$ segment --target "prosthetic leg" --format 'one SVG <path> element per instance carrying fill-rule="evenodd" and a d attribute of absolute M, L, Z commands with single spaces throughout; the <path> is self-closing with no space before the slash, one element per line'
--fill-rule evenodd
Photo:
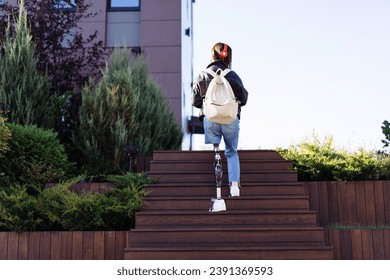
<path fill-rule="evenodd" d="M 212 207 L 209 210 L 209 212 L 214 212 L 225 211 L 226 209 L 226 205 L 224 199 L 221 198 L 221 193 L 222 177 L 223 173 L 221 155 L 220 157 L 219 150 L 219 145 L 214 145 L 214 150 L 215 154 L 214 165 L 215 174 L 216 182 L 216 198 L 212 198 L 211 200 L 213 203 Z"/>

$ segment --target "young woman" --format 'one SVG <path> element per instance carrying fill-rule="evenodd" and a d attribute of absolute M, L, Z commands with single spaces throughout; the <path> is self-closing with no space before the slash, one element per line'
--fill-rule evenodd
<path fill-rule="evenodd" d="M 243 84 L 239 76 L 234 71 L 230 71 L 225 77 L 231 86 L 236 97 L 239 102 L 238 114 L 235 120 L 231 123 L 227 125 L 212 122 L 205 117 L 203 111 L 203 101 L 208 87 L 213 77 L 213 76 L 204 71 L 202 71 L 195 79 L 193 87 L 193 98 L 192 102 L 193 106 L 200 108 L 200 120 L 204 123 L 205 137 L 205 144 L 214 144 L 214 149 L 219 149 L 219 145 L 223 136 L 225 144 L 225 155 L 227 159 L 228 169 L 228 175 L 230 191 L 231 196 L 240 196 L 240 166 L 239 157 L 237 149 L 238 145 L 241 107 L 245 105 L 248 97 L 248 93 Z M 227 68 L 231 69 L 232 59 L 232 49 L 226 43 L 216 43 L 211 50 L 211 62 L 207 67 L 215 72 L 219 69 L 224 70 Z"/>

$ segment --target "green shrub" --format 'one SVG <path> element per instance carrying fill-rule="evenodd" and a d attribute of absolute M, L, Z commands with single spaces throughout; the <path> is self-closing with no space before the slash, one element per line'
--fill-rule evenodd
<path fill-rule="evenodd" d="M 14 231 L 18 232 L 25 231 L 31 231 L 39 229 L 43 221 L 39 215 L 40 211 L 39 203 L 35 196 L 29 195 L 27 186 L 21 185 L 15 185 L 8 188 L 0 188 L 0 231 Z"/>
<path fill-rule="evenodd" d="M 177 149 L 181 145 L 182 135 L 181 130 L 175 123 L 173 114 L 158 85 L 152 79 L 148 68 L 143 58 L 131 59 L 128 51 L 115 49 L 111 55 L 110 60 L 101 80 L 97 85 L 93 80 L 82 90 L 82 101 L 79 111 L 79 122 L 76 126 L 72 139 L 74 147 L 78 148 L 79 163 L 90 175 L 120 173 L 127 169 L 127 159 L 124 151 L 127 145 L 137 145 L 140 156 L 151 155 L 153 150 Z"/>
<path fill-rule="evenodd" d="M 51 230 L 84 230 L 103 229 L 103 223 L 101 216 L 103 195 L 99 193 L 94 194 L 88 193 L 77 194 L 69 190 L 69 186 L 74 183 L 72 182 L 67 182 L 61 183 L 52 188 L 43 190 L 38 196 L 37 199 L 41 207 L 41 211 L 42 215 L 46 221 L 46 224 L 49 225 Z"/>
<path fill-rule="evenodd" d="M 53 125 L 53 118 L 50 100 L 50 85 L 46 76 L 42 76 L 37 69 L 37 62 L 35 56 L 35 43 L 33 42 L 27 20 L 27 15 L 22 2 L 20 6 L 19 14 L 15 23 L 15 33 L 12 37 L 10 29 L 11 22 L 9 20 L 4 40 L 0 42 L 0 101 L 4 107 L 3 110 L 8 113 L 7 115 L 9 122 L 25 125 L 37 125 L 41 127 L 51 128 Z"/>
<path fill-rule="evenodd" d="M 356 152 L 348 152 L 345 150 L 339 150 L 333 147 L 333 137 L 326 138 L 322 144 L 316 135 L 314 138 L 312 142 L 303 142 L 295 146 L 291 146 L 285 150 L 280 149 L 278 150 L 284 158 L 293 162 L 294 169 L 297 170 L 299 180 L 304 181 L 338 180 L 342 181 L 353 180 L 364 180 L 387 179 L 389 175 L 390 158 L 373 151 L 366 151 L 362 149 Z"/>
<path fill-rule="evenodd" d="M 11 132 L 12 136 L 9 142 L 9 149 L 4 155 L 0 169 L 0 173 L 4 173 L 4 176 L 0 177 L 0 186 L 12 185 L 15 183 L 30 185 L 42 186 L 47 182 L 56 182 L 64 178 L 66 174 L 70 169 L 71 165 L 67 158 L 66 154 L 62 145 L 57 138 L 57 134 L 49 130 L 45 130 L 32 125 L 24 126 L 8 123 L 7 125 Z"/>
<path fill-rule="evenodd" d="M 39 190 L 34 194 L 28 193 L 28 187 L 20 185 L 16 185 L 12 187 L 0 189 L 0 230 L 13 231 L 58 230 L 129 230 L 134 224 L 134 219 L 135 213 L 143 204 L 143 198 L 146 194 L 142 186 L 152 181 L 144 174 L 126 174 L 121 176 L 117 176 L 113 178 L 113 182 L 119 182 L 116 188 L 109 189 L 107 193 L 84 193 L 78 194 L 69 190 L 70 186 L 77 182 L 84 179 L 83 177 L 77 177 L 67 181 L 60 183 L 49 189 Z"/>
<path fill-rule="evenodd" d="M 10 130 L 9 129 L 6 125 L 5 123 L 5 119 L 0 115 L 0 157 L 1 159 L 3 155 L 8 149 L 8 142 L 11 136 Z"/>

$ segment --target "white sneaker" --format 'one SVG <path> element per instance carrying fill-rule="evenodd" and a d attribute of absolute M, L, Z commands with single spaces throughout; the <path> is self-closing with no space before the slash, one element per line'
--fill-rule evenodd
<path fill-rule="evenodd" d="M 212 206 L 209 210 L 209 212 L 215 212 L 226 211 L 226 205 L 224 199 L 214 199 L 214 198 L 210 200 L 214 203 L 213 204 Z"/>
<path fill-rule="evenodd" d="M 231 183 L 230 188 L 230 196 L 233 197 L 238 197 L 240 196 L 240 192 L 239 183 L 234 181 L 234 182 Z"/>

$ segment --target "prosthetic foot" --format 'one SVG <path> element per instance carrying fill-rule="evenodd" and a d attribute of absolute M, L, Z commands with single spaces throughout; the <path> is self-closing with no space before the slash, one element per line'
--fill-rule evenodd
<path fill-rule="evenodd" d="M 216 198 L 210 199 L 213 203 L 212 207 L 209 210 L 209 212 L 215 212 L 224 211 L 226 210 L 226 206 L 225 202 L 221 197 L 221 193 L 222 177 L 223 173 L 222 162 L 221 157 L 219 153 L 219 147 L 215 145 L 214 149 L 215 155 L 214 165 L 216 182 Z"/>

